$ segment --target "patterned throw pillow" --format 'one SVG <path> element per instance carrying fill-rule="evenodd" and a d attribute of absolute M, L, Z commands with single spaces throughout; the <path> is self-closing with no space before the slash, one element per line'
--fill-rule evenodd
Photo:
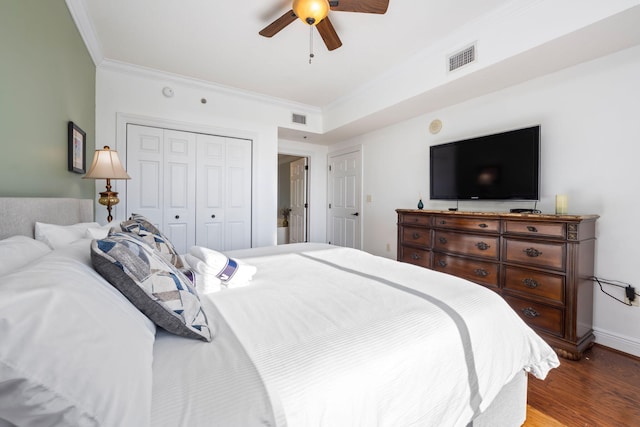
<path fill-rule="evenodd" d="M 122 231 L 136 234 L 143 238 L 146 242 L 154 248 L 169 262 L 177 268 L 183 268 L 184 266 L 181 258 L 173 245 L 167 237 L 156 227 L 143 216 L 138 214 L 132 214 L 128 221 L 123 221 L 120 225 Z"/>
<path fill-rule="evenodd" d="M 91 241 L 91 259 L 95 270 L 124 295 L 144 314 L 157 325 L 176 335 L 208 341 L 212 341 L 213 331 L 209 325 L 195 287 L 185 275 L 167 261 L 143 240 L 144 238 L 131 233 L 114 232 L 104 239 Z"/>

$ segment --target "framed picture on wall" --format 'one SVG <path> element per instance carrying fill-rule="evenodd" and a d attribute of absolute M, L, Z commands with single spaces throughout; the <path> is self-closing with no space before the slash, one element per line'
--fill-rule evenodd
<path fill-rule="evenodd" d="M 68 170 L 77 173 L 86 173 L 86 134 L 82 129 L 72 122 L 68 122 Z"/>

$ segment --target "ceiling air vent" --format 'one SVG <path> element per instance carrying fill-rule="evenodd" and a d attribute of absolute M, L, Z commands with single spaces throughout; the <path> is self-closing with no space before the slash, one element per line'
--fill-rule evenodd
<path fill-rule="evenodd" d="M 292 122 L 294 123 L 306 125 L 306 117 L 305 115 L 293 113 L 292 116 Z"/>
<path fill-rule="evenodd" d="M 453 71 L 457 69 L 475 61 L 476 57 L 476 45 L 474 44 L 456 53 L 452 54 L 449 58 L 449 71 Z"/>

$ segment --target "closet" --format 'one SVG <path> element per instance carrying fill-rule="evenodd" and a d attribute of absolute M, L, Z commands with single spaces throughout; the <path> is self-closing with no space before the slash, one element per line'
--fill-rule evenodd
<path fill-rule="evenodd" d="M 127 181 L 126 214 L 138 213 L 147 217 L 165 233 L 180 253 L 186 253 L 192 245 L 197 245 L 223 251 L 251 247 L 251 220 L 252 140 L 127 124 L 127 171 L 132 179 Z"/>

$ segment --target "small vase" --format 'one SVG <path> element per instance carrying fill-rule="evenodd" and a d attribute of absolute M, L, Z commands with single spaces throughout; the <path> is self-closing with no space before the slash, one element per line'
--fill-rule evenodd
<path fill-rule="evenodd" d="M 286 219 L 283 219 L 282 224 L 283 227 L 288 227 L 289 223 L 288 225 L 288 219 L 284 218 Z"/>
<path fill-rule="evenodd" d="M 424 205 L 421 199 L 420 199 L 417 206 L 418 208 L 418 209 L 422 210 L 424 207 Z"/>

